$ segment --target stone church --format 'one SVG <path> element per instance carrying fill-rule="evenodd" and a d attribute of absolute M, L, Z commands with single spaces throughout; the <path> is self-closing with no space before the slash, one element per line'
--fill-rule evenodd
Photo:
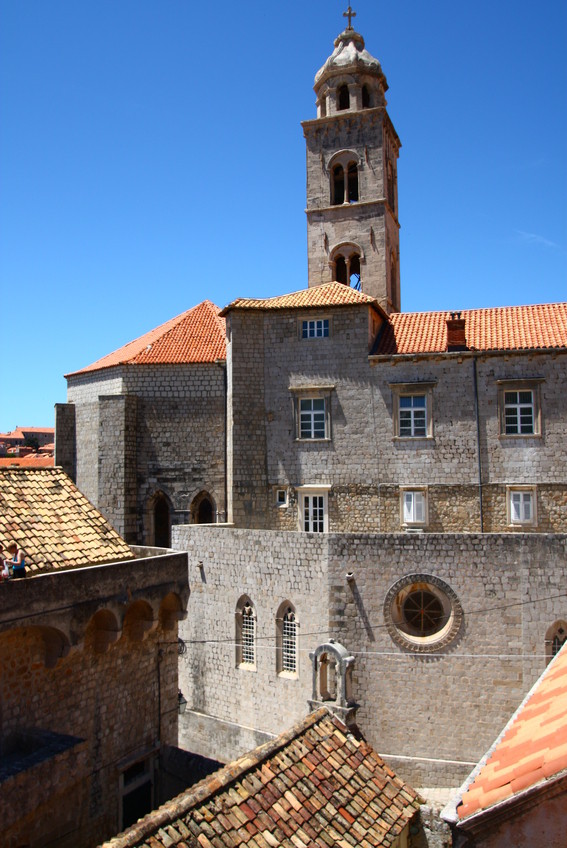
<path fill-rule="evenodd" d="M 554 304 L 439 312 L 401 313 L 397 165 L 400 141 L 387 111 L 385 74 L 350 24 L 335 40 L 333 51 L 315 77 L 316 117 L 302 122 L 307 150 L 308 288 L 268 299 L 237 298 L 222 310 L 207 300 L 82 370 L 67 375 L 69 401 L 56 407 L 56 459 L 128 542 L 189 551 L 189 619 L 181 626 L 180 684 L 189 704 L 180 726 L 180 743 L 194 752 L 225 761 L 282 731 L 321 703 L 330 704 L 349 722 L 355 721 L 371 744 L 416 786 L 455 786 L 465 777 L 567 636 L 567 543 L 566 402 L 567 304 Z"/>

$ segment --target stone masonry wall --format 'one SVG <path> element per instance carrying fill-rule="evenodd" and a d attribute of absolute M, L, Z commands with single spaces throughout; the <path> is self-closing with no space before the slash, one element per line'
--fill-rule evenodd
<path fill-rule="evenodd" d="M 217 756 L 217 746 L 223 746 L 224 760 L 243 751 L 227 745 L 226 726 L 254 727 L 266 733 L 275 733 L 305 712 L 311 686 L 307 653 L 331 635 L 355 656 L 354 696 L 360 705 L 357 721 L 368 740 L 414 786 L 457 786 L 496 737 L 545 666 L 545 634 L 550 625 L 565 616 L 563 583 L 567 562 L 567 537 L 542 534 L 309 534 L 267 531 L 237 531 L 226 528 L 178 527 L 174 544 L 189 550 L 191 595 L 187 622 L 181 628 L 188 650 L 180 665 L 180 680 L 193 711 L 218 720 L 207 756 Z M 400 647 L 388 630 L 383 603 L 394 582 L 415 574 L 431 575 L 454 591 L 463 612 L 462 626 L 453 640 L 426 654 Z M 299 681 L 281 680 L 276 673 L 273 651 L 276 608 L 285 597 L 296 605 L 301 623 Z M 235 668 L 234 628 L 236 601 L 246 592 L 257 607 L 259 643 L 257 670 L 253 672 Z M 181 729 L 181 745 L 192 749 L 191 717 Z"/>
<path fill-rule="evenodd" d="M 57 403 L 55 406 L 55 418 L 56 422 L 55 431 L 55 464 L 63 468 L 70 478 L 75 482 L 76 476 L 76 431 L 75 408 L 74 404 L 67 404 Z"/>

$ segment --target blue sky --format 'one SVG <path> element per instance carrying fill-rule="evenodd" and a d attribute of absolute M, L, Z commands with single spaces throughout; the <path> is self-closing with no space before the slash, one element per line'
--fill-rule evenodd
<path fill-rule="evenodd" d="M 306 287 L 305 150 L 300 121 L 316 116 L 312 80 L 346 22 L 341 15 L 348 4 L 334 0 L 310 0 L 302 5 L 261 2 L 200 4 L 171 0 L 0 0 L 0 275 L 4 322 L 0 380 L 0 432 L 22 425 L 53 425 L 53 405 L 66 400 L 64 373 L 79 369 L 208 297 L 221 306 L 238 296 L 269 296 Z M 388 111 L 403 143 L 399 163 L 402 309 L 407 310 L 448 309 L 567 300 L 567 4 L 562 0 L 543 0 L 537 7 L 525 0 L 479 0 L 475 3 L 359 0 L 354 23 L 381 64 L 389 82 Z"/>

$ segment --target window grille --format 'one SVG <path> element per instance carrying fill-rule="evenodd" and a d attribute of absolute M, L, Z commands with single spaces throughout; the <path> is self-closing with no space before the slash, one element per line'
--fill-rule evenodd
<path fill-rule="evenodd" d="M 253 607 L 250 603 L 246 603 L 242 610 L 241 647 L 241 662 L 254 665 L 255 661 L 255 620 Z"/>
<path fill-rule="evenodd" d="M 297 668 L 297 625 L 294 611 L 290 606 L 286 611 L 283 617 L 282 628 L 282 671 L 296 672 Z"/>

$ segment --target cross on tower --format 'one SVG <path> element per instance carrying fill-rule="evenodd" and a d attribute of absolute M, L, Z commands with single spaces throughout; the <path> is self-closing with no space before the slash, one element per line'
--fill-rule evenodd
<path fill-rule="evenodd" d="M 343 12 L 343 17 L 347 17 L 348 19 L 348 29 L 353 29 L 352 25 L 351 20 L 352 17 L 356 17 L 356 12 L 352 11 L 350 4 L 346 12 Z"/>

